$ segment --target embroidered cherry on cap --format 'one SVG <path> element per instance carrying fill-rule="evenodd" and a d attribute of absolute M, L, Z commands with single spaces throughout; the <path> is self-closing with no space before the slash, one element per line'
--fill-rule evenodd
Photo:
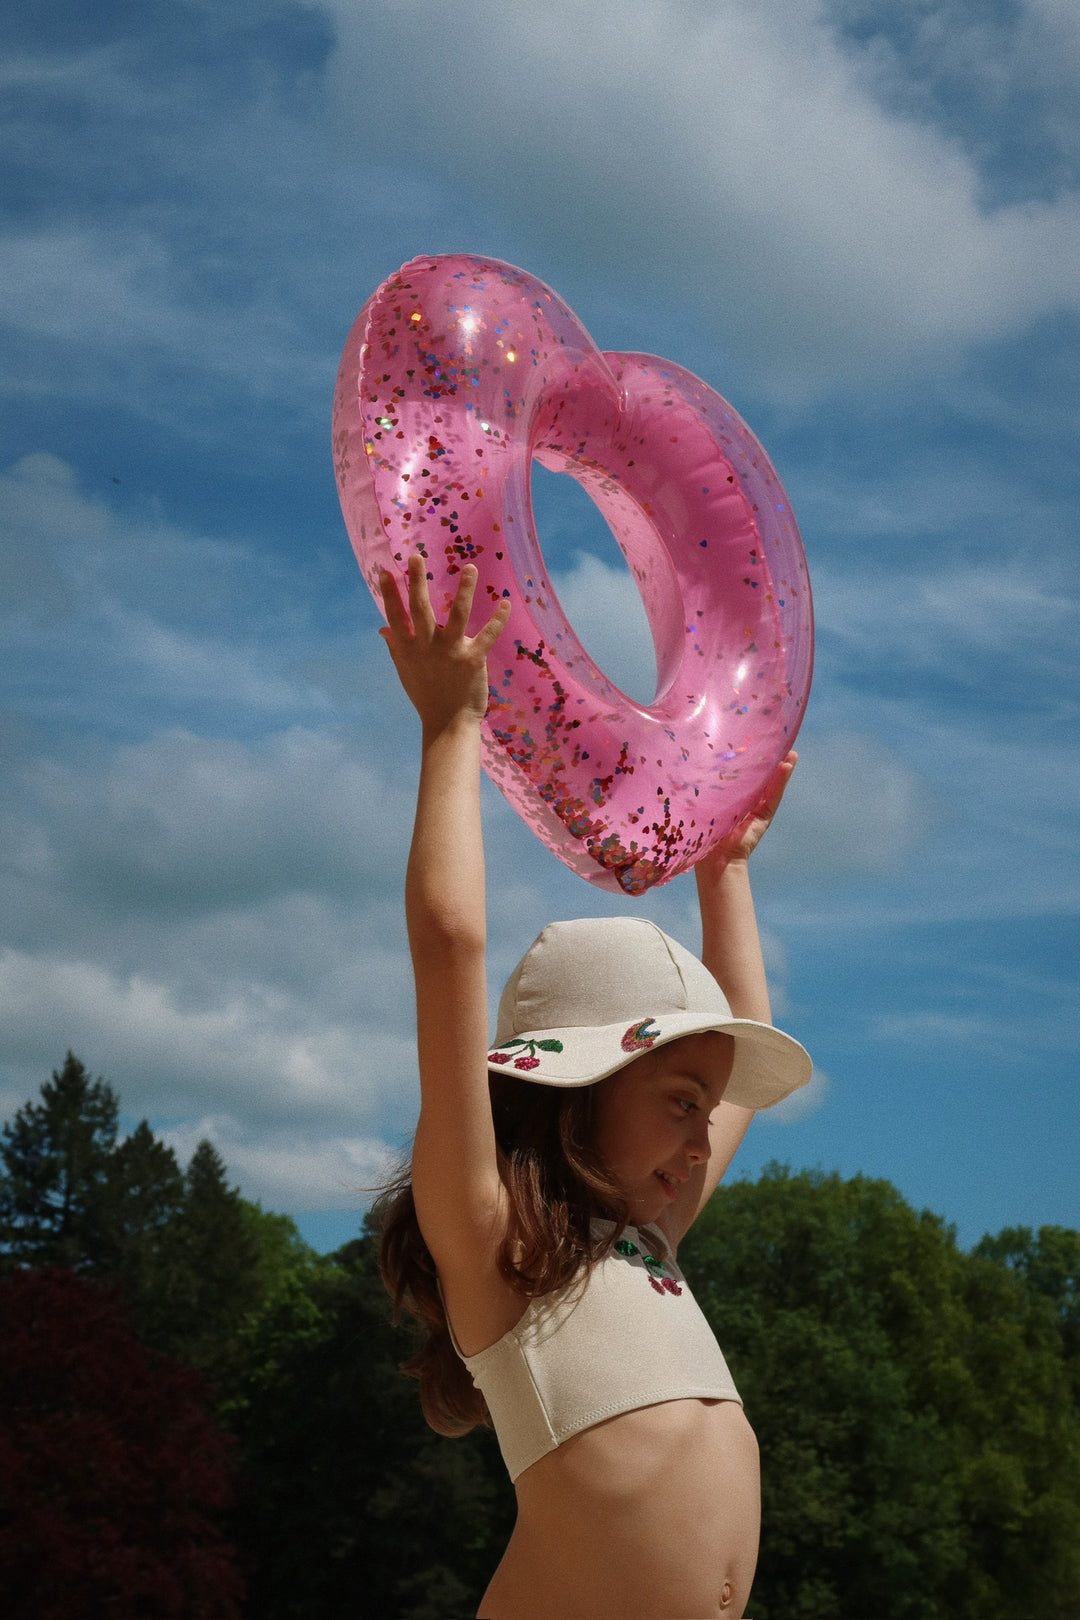
<path fill-rule="evenodd" d="M 501 1044 L 503 1048 L 489 1054 L 488 1063 L 506 1064 L 513 1059 L 515 1069 L 526 1071 L 540 1067 L 541 1060 L 536 1056 L 537 1051 L 557 1053 L 563 1051 L 563 1042 L 553 1038 L 530 1040 L 516 1038 Z M 516 1049 L 519 1055 L 514 1056 Z"/>

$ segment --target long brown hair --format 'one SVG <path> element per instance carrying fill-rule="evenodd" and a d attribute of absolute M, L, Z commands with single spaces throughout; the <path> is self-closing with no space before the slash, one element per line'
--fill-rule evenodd
<path fill-rule="evenodd" d="M 508 1074 L 490 1073 L 489 1084 L 500 1166 L 509 1199 L 511 1217 L 499 1258 L 501 1272 L 524 1297 L 536 1297 L 566 1285 L 608 1253 L 629 1212 L 625 1200 L 592 1146 L 592 1088 L 557 1088 L 529 1082 Z M 380 1273 L 394 1303 L 394 1321 L 404 1312 L 416 1319 L 418 1346 L 401 1370 L 419 1380 L 423 1412 L 432 1429 L 447 1436 L 460 1436 L 479 1424 L 491 1424 L 486 1402 L 454 1349 L 433 1261 L 417 1222 L 409 1165 L 385 1186 L 370 1215 L 378 1234 Z M 613 1222 L 610 1231 L 594 1234 L 590 1225 L 595 1217 Z"/>

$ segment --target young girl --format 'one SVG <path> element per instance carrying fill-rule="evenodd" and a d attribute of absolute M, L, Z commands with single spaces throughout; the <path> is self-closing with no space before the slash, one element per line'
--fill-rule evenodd
<path fill-rule="evenodd" d="M 746 860 L 771 819 L 795 762 L 793 754 L 779 767 L 754 817 L 696 867 L 703 926 L 704 966 L 649 922 L 623 917 L 553 924 L 535 942 L 503 991 L 494 1048 L 489 1049 L 485 970 L 485 881 L 480 812 L 480 729 L 488 698 L 486 658 L 507 620 L 501 605 L 474 638 L 466 633 L 477 573 L 466 566 L 445 626 L 436 623 L 420 558 L 409 559 L 407 612 L 391 575 L 382 577 L 387 642 L 400 679 L 422 722 L 422 757 L 415 826 L 406 880 L 406 915 L 416 983 L 421 1106 L 409 1173 L 381 1201 L 383 1275 L 396 1301 L 422 1319 L 428 1336 L 412 1363 L 429 1423 L 447 1435 L 493 1421 L 518 1497 L 516 1528 L 479 1608 L 481 1620 L 689 1620 L 743 1615 L 756 1563 L 759 1517 L 757 1445 L 721 1352 L 675 1262 L 677 1244 L 713 1192 L 757 1108 L 777 1101 L 809 1078 L 810 1060 L 799 1044 L 772 1028 Z"/>

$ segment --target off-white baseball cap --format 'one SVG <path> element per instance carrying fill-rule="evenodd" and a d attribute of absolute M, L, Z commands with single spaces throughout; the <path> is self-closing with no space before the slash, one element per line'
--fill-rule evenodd
<path fill-rule="evenodd" d="M 648 1051 L 690 1034 L 719 1030 L 734 1037 L 734 1062 L 724 1099 L 749 1109 L 767 1109 L 810 1081 L 813 1065 L 809 1054 L 797 1041 L 770 1025 L 734 1016 L 718 983 L 699 960 L 647 919 L 612 917 L 555 922 L 542 931 L 509 978 L 500 1000 L 495 1041 L 488 1054 L 488 1068 L 549 1086 L 578 1087 L 592 1085 Z"/>

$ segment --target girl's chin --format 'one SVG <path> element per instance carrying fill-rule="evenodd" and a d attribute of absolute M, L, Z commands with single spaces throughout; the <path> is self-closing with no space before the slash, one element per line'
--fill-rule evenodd
<path fill-rule="evenodd" d="M 636 1224 L 654 1224 L 659 1217 L 672 1201 L 661 1191 L 656 1193 L 650 1192 L 630 1201 L 630 1220 Z"/>

